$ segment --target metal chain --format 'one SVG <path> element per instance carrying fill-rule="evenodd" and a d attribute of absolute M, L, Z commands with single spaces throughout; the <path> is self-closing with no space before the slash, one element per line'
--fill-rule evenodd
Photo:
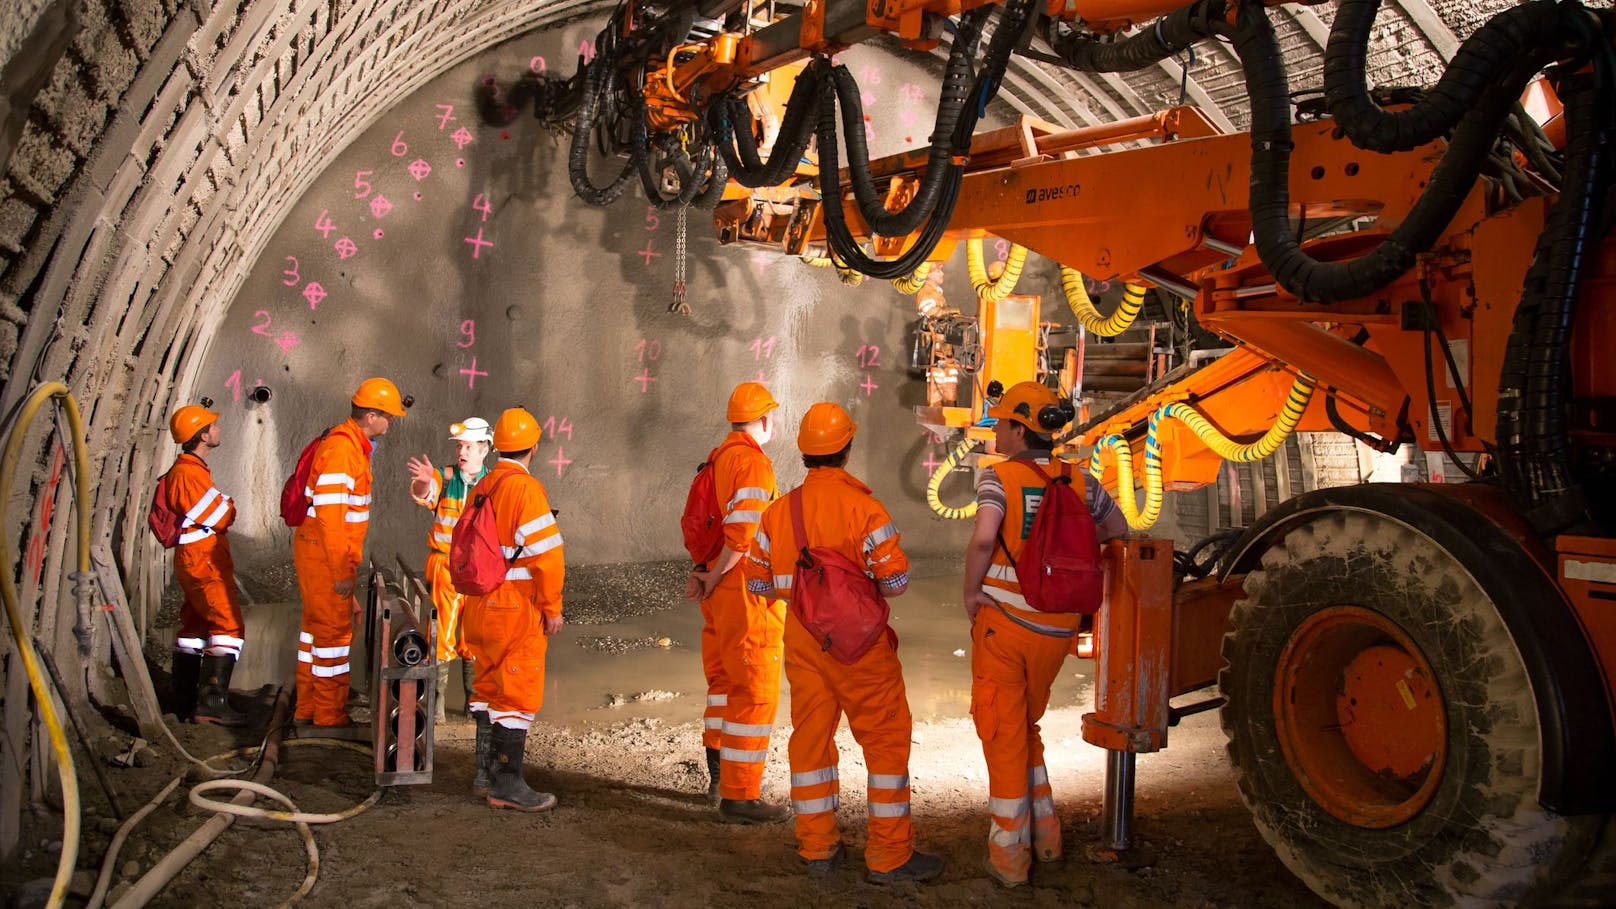
<path fill-rule="evenodd" d="M 681 206 L 678 210 L 676 225 L 674 261 L 675 267 L 675 278 L 673 288 L 673 298 L 667 312 L 688 315 L 692 311 L 686 300 L 687 213 L 689 206 Z"/>

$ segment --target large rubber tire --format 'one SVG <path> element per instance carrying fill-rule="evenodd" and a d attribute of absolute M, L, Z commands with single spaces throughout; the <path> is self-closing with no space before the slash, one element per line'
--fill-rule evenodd
<path fill-rule="evenodd" d="M 1366 511 L 1331 512 L 1290 532 L 1245 579 L 1246 598 L 1235 606 L 1223 645 L 1225 664 L 1219 682 L 1227 701 L 1221 715 L 1237 786 L 1260 832 L 1287 867 L 1323 898 L 1340 907 L 1491 907 L 1540 905 L 1580 865 L 1600 819 L 1561 817 L 1537 804 L 1541 751 L 1536 709 L 1525 666 L 1495 606 L 1462 565 L 1430 539 L 1399 522 Z M 1319 805 L 1304 790 L 1281 747 L 1275 714 L 1276 665 L 1297 627 L 1316 612 L 1341 606 L 1359 606 L 1381 614 L 1401 629 L 1428 660 L 1444 701 L 1447 756 L 1430 802 L 1409 820 L 1383 830 L 1346 823 Z"/>

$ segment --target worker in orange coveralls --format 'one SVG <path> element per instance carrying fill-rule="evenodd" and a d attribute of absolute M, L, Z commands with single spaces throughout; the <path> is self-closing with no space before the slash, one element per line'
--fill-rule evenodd
<path fill-rule="evenodd" d="M 244 627 L 227 533 L 237 513 L 232 499 L 214 485 L 205 458 L 222 443 L 217 414 L 199 405 L 184 405 L 170 419 L 171 436 L 183 449 L 164 479 L 169 509 L 183 517 L 174 559 L 175 577 L 184 595 L 175 645 L 173 676 L 176 716 L 181 720 L 229 726 L 244 726 L 247 718 L 233 709 L 228 702 L 229 681 L 244 642 Z"/>
<path fill-rule="evenodd" d="M 402 417 L 411 401 L 402 397 L 393 382 L 381 377 L 364 380 L 351 398 L 351 417 L 327 431 L 312 457 L 305 495 L 311 503 L 304 521 L 297 526 L 293 539 L 293 557 L 303 605 L 297 675 L 296 723 L 344 727 L 352 722 L 346 710 L 350 671 L 349 655 L 354 621 L 362 609 L 354 593 L 370 514 L 372 476 L 370 458 L 375 439 L 387 432 L 393 420 Z"/>
<path fill-rule="evenodd" d="M 943 873 L 942 858 L 914 851 L 908 771 L 912 722 L 894 635 L 884 635 L 851 666 L 833 659 L 793 614 L 785 630 L 785 667 L 791 690 L 791 718 L 794 728 L 789 744 L 792 803 L 799 854 L 813 874 L 829 874 L 846 856 L 835 815 L 839 802 L 839 775 L 835 733 L 844 712 L 868 768 L 868 831 L 865 858 L 870 882 L 929 881 Z M 900 533 L 870 489 L 845 470 L 857 424 L 834 403 L 816 403 L 803 418 L 797 440 L 808 474 L 800 490 L 807 541 L 797 540 L 788 500 L 777 501 L 765 511 L 749 552 L 745 570 L 748 589 L 757 596 L 790 596 L 799 549 L 812 546 L 832 548 L 866 570 L 886 597 L 900 596 L 907 588 L 909 563 L 900 546 Z"/>
<path fill-rule="evenodd" d="M 542 482 L 527 472 L 542 432 L 536 418 L 522 407 L 505 410 L 494 424 L 493 442 L 502 457 L 478 485 L 478 495 L 487 495 L 508 567 L 503 584 L 485 596 L 466 596 L 462 621 L 464 647 L 473 660 L 475 675 L 470 709 L 477 724 L 477 774 L 473 789 L 492 807 L 539 813 L 555 807 L 556 796 L 529 788 L 521 773 L 529 726 L 542 706 L 548 638 L 562 630 L 563 541 Z"/>
<path fill-rule="evenodd" d="M 1073 645 L 1083 615 L 1044 613 L 1033 609 L 1021 595 L 1014 562 L 1023 550 L 1044 491 L 1044 480 L 1024 463 L 1051 464 L 1053 443 L 1049 430 L 1039 425 L 1040 410 L 1060 406 L 1057 393 L 1034 381 L 1013 386 L 987 414 L 997 419 L 994 430 L 997 453 L 1009 459 L 990 466 L 978 476 L 976 525 L 967 551 L 964 602 L 972 627 L 972 713 L 988 766 L 990 822 L 988 840 L 990 876 L 1011 888 L 1027 883 L 1033 853 L 1042 863 L 1060 860 L 1062 845 L 1038 724 L 1048 704 L 1051 686 Z M 1101 541 L 1127 532 L 1125 518 L 1100 483 L 1085 474 L 1085 483 L 1073 487 L 1085 498 Z"/>
<path fill-rule="evenodd" d="M 436 690 L 436 719 L 445 720 L 445 702 L 451 662 L 461 658 L 463 682 L 469 706 L 473 677 L 472 663 L 462 657 L 460 618 L 463 597 L 454 589 L 449 570 L 449 555 L 452 533 L 472 488 L 486 472 L 485 460 L 492 450 L 492 431 L 485 419 L 473 417 L 450 426 L 450 436 L 456 445 L 456 464 L 435 468 L 425 454 L 410 459 L 411 493 L 415 503 L 434 510 L 434 522 L 428 537 L 429 548 L 424 571 L 432 602 L 437 611 L 437 636 L 435 648 L 437 667 Z"/>
<path fill-rule="evenodd" d="M 716 795 L 723 820 L 737 823 L 783 822 L 790 814 L 787 805 L 766 803 L 761 797 L 762 780 L 779 699 L 785 617 L 785 603 L 753 594 L 745 588 L 743 572 L 735 570 L 750 547 L 763 510 L 777 496 L 773 463 L 761 448 L 773 438 L 775 400 L 761 383 L 744 381 L 734 388 L 725 412 L 732 428 L 713 456 L 714 484 L 723 515 L 724 546 L 711 567 L 698 566 L 691 574 L 691 593 L 700 599 L 703 618 L 702 657 L 709 685 L 703 738 L 710 777 L 709 799 Z"/>

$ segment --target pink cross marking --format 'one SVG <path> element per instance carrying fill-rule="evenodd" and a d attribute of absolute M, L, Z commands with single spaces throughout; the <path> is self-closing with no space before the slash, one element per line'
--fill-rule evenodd
<path fill-rule="evenodd" d="M 490 374 L 477 369 L 477 360 L 474 354 L 471 360 L 471 364 L 469 369 L 463 368 L 459 370 L 460 374 L 468 376 L 468 388 L 474 389 L 475 385 L 475 379 L 480 376 L 485 377 Z"/>
<path fill-rule="evenodd" d="M 383 195 L 378 193 L 370 200 L 369 207 L 373 216 L 379 219 L 385 217 L 393 208 L 393 204 Z"/>
<path fill-rule="evenodd" d="M 293 332 L 288 330 L 283 332 L 274 342 L 280 346 L 284 353 L 288 353 L 294 347 L 298 345 L 299 340 Z"/>
<path fill-rule="evenodd" d="M 935 459 L 935 452 L 928 451 L 927 458 L 922 462 L 928 475 L 935 473 L 937 467 L 944 463 Z"/>
<path fill-rule="evenodd" d="M 661 253 L 653 252 L 651 240 L 648 237 L 647 245 L 645 249 L 635 254 L 642 256 L 645 265 L 649 266 L 652 258 L 661 256 Z"/>
<path fill-rule="evenodd" d="M 631 380 L 641 383 L 642 389 L 642 394 L 647 393 L 650 385 L 656 381 L 656 377 L 650 375 L 649 371 L 649 367 L 645 367 L 640 375 Z"/>
<path fill-rule="evenodd" d="M 563 472 L 565 466 L 570 465 L 573 461 L 564 457 L 564 450 L 562 446 L 557 445 L 557 457 L 547 462 L 556 466 L 558 478 L 562 476 Z"/>
<path fill-rule="evenodd" d="M 357 244 L 351 238 L 344 236 L 334 243 L 334 248 L 338 255 L 340 260 L 344 260 L 356 254 L 358 250 Z"/>
<path fill-rule="evenodd" d="M 418 181 L 424 180 L 432 171 L 431 165 L 423 159 L 416 159 L 406 167 L 411 176 Z"/>
<path fill-rule="evenodd" d="M 311 311 L 315 310 L 320 302 L 324 300 L 328 295 L 321 284 L 316 281 L 310 281 L 305 286 L 301 294 L 308 302 Z"/>
<path fill-rule="evenodd" d="M 476 259 L 480 258 L 480 251 L 483 246 L 491 247 L 495 245 L 492 241 L 487 241 L 483 239 L 481 227 L 478 226 L 476 237 L 465 237 L 463 241 L 473 245 L 473 258 Z"/>
<path fill-rule="evenodd" d="M 865 380 L 859 387 L 863 388 L 866 392 L 867 397 L 871 396 L 874 389 L 879 387 L 878 383 L 874 383 L 873 378 L 867 372 Z"/>
<path fill-rule="evenodd" d="M 460 127 L 450 136 L 451 140 L 456 144 L 457 150 L 463 149 L 467 145 L 474 141 L 474 135 L 464 127 Z"/>

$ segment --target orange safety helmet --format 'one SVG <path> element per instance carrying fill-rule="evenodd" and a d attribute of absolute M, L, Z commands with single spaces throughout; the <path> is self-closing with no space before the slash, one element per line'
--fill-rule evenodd
<path fill-rule="evenodd" d="M 504 410 L 495 423 L 493 434 L 494 447 L 498 451 L 504 453 L 525 451 L 535 446 L 541 437 L 540 424 L 530 412 L 523 408 L 518 407 Z"/>
<path fill-rule="evenodd" d="M 216 421 L 220 415 L 199 405 L 184 405 L 175 411 L 170 420 L 171 435 L 175 442 L 183 445 Z"/>
<path fill-rule="evenodd" d="M 403 417 L 407 408 L 413 403 L 413 399 L 401 395 L 396 385 L 388 379 L 376 377 L 364 380 L 351 399 L 353 406 L 382 412 L 395 417 Z"/>
<path fill-rule="evenodd" d="M 766 388 L 759 382 L 749 381 L 738 384 L 732 392 L 727 405 L 726 418 L 730 423 L 748 423 L 758 419 L 768 412 L 776 408 L 778 404 Z"/>
<path fill-rule="evenodd" d="M 990 417 L 1018 422 L 1033 432 L 1047 436 L 1072 420 L 1072 415 L 1061 406 L 1062 402 L 1056 392 L 1039 382 L 1023 381 L 1010 388 L 986 414 Z"/>
<path fill-rule="evenodd" d="M 806 455 L 819 456 L 837 454 L 851 442 L 858 428 L 844 409 L 835 403 L 821 402 L 813 404 L 803 418 L 799 430 L 797 441 L 799 450 Z"/>

